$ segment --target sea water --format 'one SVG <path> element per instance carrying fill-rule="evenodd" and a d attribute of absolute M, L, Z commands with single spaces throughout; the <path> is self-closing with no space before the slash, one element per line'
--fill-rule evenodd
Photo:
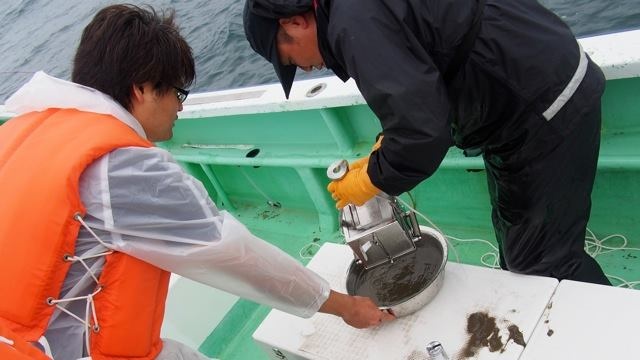
<path fill-rule="evenodd" d="M 43 70 L 51 75 L 66 79 L 70 78 L 73 56 L 81 35 L 82 30 L 100 8 L 116 2 L 112 0 L 1 0 L 0 5 L 0 21 L 2 28 L 0 35 L 0 104 L 37 71 Z M 181 31 L 192 47 L 195 55 L 197 78 L 192 90 L 196 92 L 234 88 L 277 82 L 272 66 L 252 51 L 244 37 L 241 16 L 244 0 L 127 0 L 135 4 L 148 4 L 157 9 L 174 8 Z M 578 37 L 617 31 L 624 29 L 640 28 L 640 0 L 542 0 L 541 2 L 554 11 L 569 24 Z M 331 75 L 329 70 L 307 73 L 299 72 L 297 79 Z"/>

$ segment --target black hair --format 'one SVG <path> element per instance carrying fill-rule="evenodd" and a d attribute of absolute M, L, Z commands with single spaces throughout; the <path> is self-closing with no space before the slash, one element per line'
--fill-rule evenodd
<path fill-rule="evenodd" d="M 172 9 L 158 15 L 152 7 L 144 8 L 128 4 L 107 6 L 99 11 L 84 30 L 74 59 L 72 81 L 98 90 L 110 96 L 127 110 L 130 110 L 132 86 L 150 82 L 159 93 L 165 93 L 175 86 L 182 88 L 190 86 L 195 77 L 195 67 L 191 48 L 180 34 L 174 22 L 175 13 Z"/>

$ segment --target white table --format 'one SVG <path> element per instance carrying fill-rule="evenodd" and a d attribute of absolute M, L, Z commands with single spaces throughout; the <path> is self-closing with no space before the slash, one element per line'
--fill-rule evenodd
<path fill-rule="evenodd" d="M 608 360 L 627 359 L 640 359 L 640 351 L 637 346 L 640 339 L 637 332 L 640 325 L 640 291 L 564 280 L 559 284 L 548 309 L 543 316 L 521 358 L 525 360 L 552 359 Z"/>
<path fill-rule="evenodd" d="M 518 326 L 527 342 L 540 318 L 543 314 L 558 282 L 551 278 L 519 275 L 504 271 L 454 263 L 447 263 L 443 286 L 432 302 L 414 314 L 383 325 L 377 328 L 360 330 L 349 327 L 339 318 L 324 314 L 317 314 L 309 319 L 303 319 L 273 309 L 253 334 L 254 340 L 274 359 L 365 359 L 369 360 L 380 359 L 426 359 L 425 346 L 429 341 L 439 340 L 452 359 L 465 346 L 469 338 L 466 329 L 468 315 L 481 311 L 494 317 L 503 341 L 509 337 L 507 328 L 511 323 Z M 347 245 L 324 244 L 308 266 L 329 281 L 333 289 L 344 292 L 347 269 L 354 257 Z M 478 360 L 501 359 L 518 359 L 524 348 L 510 340 L 501 351 L 490 352 L 488 348 L 481 348 L 473 359 Z"/>

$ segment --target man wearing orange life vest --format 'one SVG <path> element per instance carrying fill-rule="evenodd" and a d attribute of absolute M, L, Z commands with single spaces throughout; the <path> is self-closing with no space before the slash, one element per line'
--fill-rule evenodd
<path fill-rule="evenodd" d="M 327 282 L 275 247 L 255 237 L 231 215 L 216 208 L 201 183 L 184 172 L 167 151 L 154 147 L 152 142 L 166 140 L 172 137 L 172 127 L 188 93 L 185 89 L 195 77 L 191 50 L 173 23 L 173 13 L 158 15 L 152 10 L 126 5 L 115 5 L 102 9 L 85 29 L 74 60 L 72 83 L 39 72 L 6 102 L 6 109 L 20 115 L 0 127 L 0 311 L 0 359 L 45 358 L 45 351 L 57 360 L 76 359 L 89 356 L 93 359 L 199 359 L 203 356 L 181 344 L 159 337 L 170 271 L 298 316 L 308 317 L 319 311 L 339 315 L 353 327 L 369 327 L 394 318 L 378 309 L 370 299 L 332 292 Z"/>

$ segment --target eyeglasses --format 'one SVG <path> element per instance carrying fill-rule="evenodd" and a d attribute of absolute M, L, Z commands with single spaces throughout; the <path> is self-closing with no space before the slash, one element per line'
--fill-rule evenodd
<path fill-rule="evenodd" d="M 176 91 L 176 96 L 180 103 L 184 103 L 186 100 L 189 94 L 189 90 L 185 90 L 181 88 L 174 86 L 173 87 Z"/>

